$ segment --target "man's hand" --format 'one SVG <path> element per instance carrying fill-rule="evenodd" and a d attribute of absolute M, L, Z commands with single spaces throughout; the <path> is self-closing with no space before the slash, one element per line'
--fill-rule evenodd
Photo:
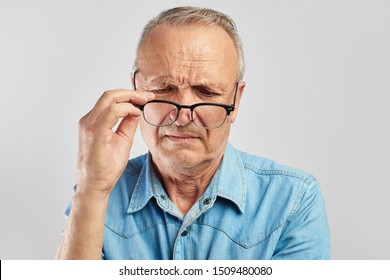
<path fill-rule="evenodd" d="M 104 234 L 104 225 L 109 195 L 125 168 L 128 161 L 136 129 L 141 112 L 137 105 L 142 105 L 154 98 L 154 94 L 146 92 L 125 90 L 112 90 L 104 93 L 91 111 L 79 121 L 79 138 L 78 179 L 77 190 L 72 203 L 72 207 L 57 251 L 56 258 L 61 259 L 101 259 Z M 115 132 L 112 128 L 123 118 Z"/>
<path fill-rule="evenodd" d="M 111 90 L 104 93 L 100 98 L 92 110 L 82 118 L 79 123 L 79 144 L 78 167 L 78 191 L 83 192 L 99 192 L 108 195 L 125 169 L 128 160 L 139 118 L 142 112 L 136 105 L 142 105 L 154 98 L 154 93 L 126 90 Z M 121 117 L 123 119 L 114 133 L 113 127 L 117 124 Z"/>

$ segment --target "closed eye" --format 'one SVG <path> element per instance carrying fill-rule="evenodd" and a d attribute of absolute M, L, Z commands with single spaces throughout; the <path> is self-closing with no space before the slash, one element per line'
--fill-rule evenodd
<path fill-rule="evenodd" d="M 217 97 L 221 95 L 221 94 L 211 90 L 204 87 L 195 87 L 196 90 L 203 96 L 209 98 Z"/>
<path fill-rule="evenodd" d="M 173 92 L 176 88 L 172 86 L 170 86 L 163 88 L 152 89 L 149 91 L 151 91 L 156 94 L 165 94 Z"/>

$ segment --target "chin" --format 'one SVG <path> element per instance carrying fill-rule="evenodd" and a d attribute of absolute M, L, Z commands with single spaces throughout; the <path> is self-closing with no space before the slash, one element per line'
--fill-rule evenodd
<path fill-rule="evenodd" d="M 209 161 L 205 158 L 205 154 L 200 152 L 187 149 L 164 149 L 159 151 L 158 152 L 158 157 L 160 162 L 166 166 L 170 166 L 171 168 L 180 169 L 186 169 L 193 168 L 199 166 L 202 162 Z"/>
<path fill-rule="evenodd" d="M 164 156 L 165 160 L 163 161 L 167 161 L 171 163 L 171 165 L 178 166 L 189 167 L 196 166 L 199 161 L 203 156 L 198 153 L 200 152 L 195 152 L 190 150 L 182 149 L 179 150 L 167 151 Z"/>

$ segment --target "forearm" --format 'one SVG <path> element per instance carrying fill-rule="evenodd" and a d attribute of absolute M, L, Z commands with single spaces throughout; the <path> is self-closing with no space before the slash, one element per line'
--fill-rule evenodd
<path fill-rule="evenodd" d="M 77 191 L 73 200 L 69 216 L 56 255 L 56 259 L 101 259 L 104 235 L 104 227 L 109 194 L 126 167 L 138 122 L 142 112 L 138 107 L 155 98 L 153 93 L 127 90 L 111 90 L 105 92 L 98 101 L 92 110 L 80 119 L 79 124 L 78 182 Z M 120 121 L 119 125 L 115 130 L 114 127 Z"/>
<path fill-rule="evenodd" d="M 76 192 L 72 205 L 72 206 L 56 256 L 57 259 L 101 259 L 104 234 L 104 228 L 107 205 L 108 205 L 108 195 L 85 193 L 80 193 Z"/>

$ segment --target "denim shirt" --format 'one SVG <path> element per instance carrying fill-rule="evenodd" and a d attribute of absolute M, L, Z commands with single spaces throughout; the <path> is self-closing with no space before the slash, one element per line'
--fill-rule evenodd
<path fill-rule="evenodd" d="M 222 162 L 206 190 L 184 217 L 178 209 L 170 200 L 152 166 L 150 153 L 129 161 L 125 170 L 110 195 L 106 216 L 102 257 L 106 259 L 273 259 L 330 259 L 330 237 L 324 202 L 316 179 L 304 172 L 280 165 L 270 160 L 239 152 L 228 143 Z M 65 214 L 69 215 L 71 204 Z"/>

